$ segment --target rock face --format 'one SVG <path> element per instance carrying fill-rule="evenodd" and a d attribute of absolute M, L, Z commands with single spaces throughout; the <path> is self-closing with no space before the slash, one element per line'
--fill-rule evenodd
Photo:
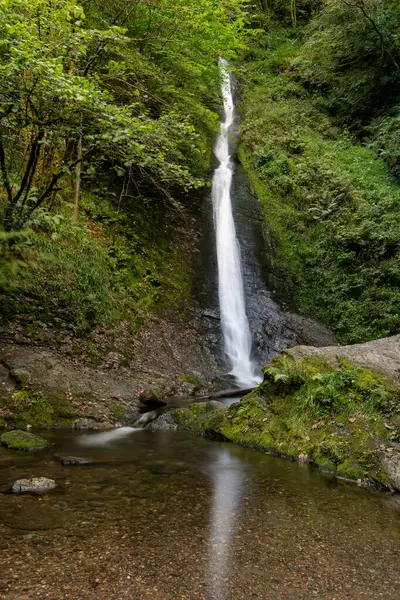
<path fill-rule="evenodd" d="M 90 343 L 99 348 L 100 356 L 95 365 L 85 345 L 86 341 L 69 335 L 53 326 L 41 324 L 46 336 L 42 338 L 40 329 L 33 339 L 26 330 L 28 324 L 23 321 L 0 325 L 0 401 L 0 427 L 3 420 L 16 424 L 21 422 L 12 419 L 16 406 L 11 397 L 21 392 L 38 394 L 55 407 L 64 421 L 60 426 L 66 426 L 64 414 L 68 416 L 68 425 L 83 428 L 97 428 L 96 423 L 109 427 L 116 422 L 131 422 L 139 417 L 139 396 L 143 390 L 156 390 L 159 398 L 191 394 L 199 386 L 208 386 L 218 370 L 210 351 L 194 326 L 182 321 L 181 315 L 171 314 L 165 318 L 151 317 L 134 336 L 123 330 L 114 332 L 110 341 L 107 332 L 91 334 Z M 116 353 L 108 350 L 114 346 L 126 354 L 120 361 L 112 360 Z M 50 423 L 35 422 L 34 425 L 58 426 L 60 423 Z"/>
<path fill-rule="evenodd" d="M 13 484 L 12 488 L 12 492 L 16 493 L 27 492 L 34 492 L 38 493 L 42 492 L 46 492 L 56 487 L 56 484 L 54 480 L 43 477 L 38 478 L 24 479 L 18 480 Z"/>
<path fill-rule="evenodd" d="M 400 491 L 400 444 L 391 444 L 392 448 L 388 448 L 381 454 L 381 461 L 384 467 L 388 477 L 388 481 L 394 490 Z"/>
<path fill-rule="evenodd" d="M 305 346 L 297 346 L 284 352 L 296 361 L 316 356 L 325 360 L 334 368 L 338 366 L 340 359 L 345 359 L 353 363 L 371 370 L 383 375 L 391 382 L 396 385 L 400 385 L 400 334 L 392 337 L 378 339 L 367 343 L 344 346 L 311 347 Z"/>
<path fill-rule="evenodd" d="M 20 450 L 37 450 L 46 447 L 48 443 L 45 439 L 33 434 L 29 433 L 25 431 L 15 430 L 16 431 L 5 432 L 0 438 L 1 443 L 7 447 L 11 449 Z"/>
<path fill-rule="evenodd" d="M 241 167 L 236 165 L 231 193 L 238 240 L 240 244 L 247 315 L 253 336 L 255 354 L 260 363 L 265 363 L 287 348 L 301 344 L 310 344 L 314 346 L 325 346 L 335 344 L 335 336 L 326 326 L 312 319 L 294 313 L 288 302 L 290 291 L 285 289 L 286 273 L 276 274 L 269 258 L 273 258 L 274 249 L 270 247 L 270 240 L 267 240 L 263 230 L 263 218 L 257 198 L 252 193 L 248 179 Z M 218 302 L 217 275 L 217 260 L 215 248 L 212 202 L 211 197 L 205 201 L 203 220 L 204 229 L 202 255 L 202 276 L 199 294 L 203 301 L 205 322 L 204 336 L 208 341 L 209 346 L 219 348 L 222 356 L 222 342 Z M 285 299 L 285 303 L 276 301 L 278 297 Z"/>

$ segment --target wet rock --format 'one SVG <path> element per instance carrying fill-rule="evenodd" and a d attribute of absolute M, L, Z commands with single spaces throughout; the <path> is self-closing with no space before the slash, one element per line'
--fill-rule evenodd
<path fill-rule="evenodd" d="M 390 484 L 394 490 L 400 491 L 400 444 L 392 444 L 392 447 L 386 449 L 381 455 L 381 462 L 384 469 L 389 480 Z"/>
<path fill-rule="evenodd" d="M 144 427 L 153 421 L 157 418 L 158 414 L 156 411 L 152 411 L 144 414 L 138 419 L 134 425 L 140 427 Z"/>
<path fill-rule="evenodd" d="M 163 398 L 160 390 L 149 388 L 145 388 L 147 389 L 142 390 L 139 396 L 139 399 L 142 404 L 149 408 L 156 408 L 166 406 L 167 402 Z"/>
<path fill-rule="evenodd" d="M 151 431 L 166 430 L 173 430 L 177 429 L 177 425 L 170 413 L 163 413 L 147 425 L 146 429 Z"/>
<path fill-rule="evenodd" d="M 60 461 L 62 465 L 67 466 L 72 466 L 85 465 L 92 464 L 93 462 L 94 461 L 88 458 L 71 456 L 61 457 L 57 456 L 56 458 Z"/>
<path fill-rule="evenodd" d="M 214 410 L 223 411 L 227 410 L 227 406 L 222 403 L 222 402 L 214 400 L 213 400 L 209 402 L 210 407 Z M 239 403 L 239 398 L 238 401 Z"/>
<path fill-rule="evenodd" d="M 30 492 L 43 493 L 55 488 L 56 484 L 54 480 L 43 477 L 26 479 L 17 480 L 12 486 L 12 492 L 17 493 L 26 492 Z"/>
<path fill-rule="evenodd" d="M 27 432 L 25 431 L 15 430 L 8 432 L 4 433 L 0 438 L 1 443 L 10 449 L 23 450 L 37 450 L 46 447 L 48 443 L 45 439 L 33 434 Z"/>

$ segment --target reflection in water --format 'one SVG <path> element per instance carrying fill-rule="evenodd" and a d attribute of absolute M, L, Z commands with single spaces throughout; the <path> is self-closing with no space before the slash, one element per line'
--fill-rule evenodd
<path fill-rule="evenodd" d="M 138 431 L 143 431 L 139 428 L 127 427 L 121 427 L 113 430 L 99 433 L 95 434 L 86 434 L 80 437 L 79 440 L 80 445 L 90 447 L 101 446 L 106 445 L 112 442 L 112 441 L 127 437 L 132 433 Z"/>
<path fill-rule="evenodd" d="M 241 462 L 232 456 L 228 450 L 220 448 L 215 461 L 212 477 L 213 489 L 213 503 L 211 513 L 211 523 L 209 565 L 209 581 L 210 595 L 213 600 L 223 600 L 227 595 L 227 589 L 229 584 L 232 559 L 232 549 L 239 503 L 242 495 L 243 483 L 243 467 Z"/>

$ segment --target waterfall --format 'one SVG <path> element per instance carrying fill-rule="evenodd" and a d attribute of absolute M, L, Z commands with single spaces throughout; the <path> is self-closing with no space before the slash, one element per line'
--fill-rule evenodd
<path fill-rule="evenodd" d="M 229 145 L 229 131 L 234 119 L 234 106 L 230 76 L 227 70 L 227 63 L 221 58 L 220 67 L 225 117 L 221 123 L 220 132 L 215 145 L 214 152 L 220 164 L 215 171 L 212 183 L 212 195 L 217 252 L 218 272 L 218 286 L 220 310 L 225 352 L 231 367 L 230 373 L 234 376 L 238 384 L 244 386 L 250 386 L 256 381 L 260 381 L 251 358 L 252 344 L 252 338 L 249 324 L 246 313 L 239 242 L 237 240 L 231 200 L 231 189 L 233 173 L 233 165 L 231 159 Z"/>

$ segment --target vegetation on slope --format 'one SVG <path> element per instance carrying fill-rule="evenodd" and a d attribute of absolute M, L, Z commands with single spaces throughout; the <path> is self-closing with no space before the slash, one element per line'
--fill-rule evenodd
<path fill-rule="evenodd" d="M 107 5 L 97 0 L 55 0 L 7 0 L 0 5 L 0 239 L 0 272 L 1 310 L 11 316 L 25 311 L 39 318 L 63 319 L 79 331 L 127 317 L 135 323 L 162 299 L 166 304 L 185 297 L 188 285 L 187 260 L 174 241 L 171 228 L 185 226 L 183 206 L 205 182 L 220 103 L 218 56 L 232 57 L 239 46 L 243 23 L 242 0 L 195 0 L 161 0 L 155 4 L 140 0 L 119 0 Z"/>
<path fill-rule="evenodd" d="M 369 340 L 398 332 L 400 326 L 399 263 L 400 232 L 398 218 L 400 191 L 397 179 L 398 143 L 399 62 L 400 48 L 395 41 L 400 25 L 400 10 L 394 5 L 366 0 L 355 4 L 328 0 L 309 25 L 297 29 L 275 30 L 277 12 L 270 9 L 266 34 L 244 57 L 242 112 L 243 118 L 240 156 L 264 208 L 266 236 L 273 248 L 272 272 L 284 275 L 286 292 L 301 311 L 317 317 L 332 327 L 341 341 L 349 343 Z"/>

